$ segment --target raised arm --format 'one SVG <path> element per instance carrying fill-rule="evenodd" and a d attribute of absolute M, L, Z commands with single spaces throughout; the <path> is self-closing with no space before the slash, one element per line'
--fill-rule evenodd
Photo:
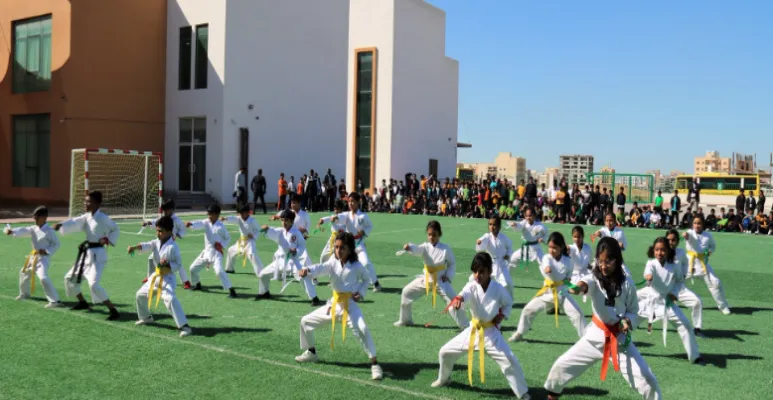
<path fill-rule="evenodd" d="M 55 226 L 55 230 L 60 231 L 61 234 L 67 234 L 75 232 L 80 232 L 85 229 L 87 216 L 88 215 L 84 214 L 83 215 L 63 221 Z"/>
<path fill-rule="evenodd" d="M 10 230 L 10 234 L 14 237 L 19 238 L 27 237 L 31 237 L 34 230 L 34 226 L 27 226 L 29 227 L 24 227 L 13 229 Z"/>

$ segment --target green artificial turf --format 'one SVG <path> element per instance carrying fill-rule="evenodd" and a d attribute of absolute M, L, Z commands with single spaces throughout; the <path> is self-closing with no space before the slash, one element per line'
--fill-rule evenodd
<path fill-rule="evenodd" d="M 386 378 L 381 382 L 371 382 L 366 356 L 353 334 L 342 344 L 337 334 L 335 351 L 329 349 L 330 330 L 327 326 L 317 331 L 318 364 L 297 364 L 300 318 L 313 310 L 299 284 L 293 284 L 275 301 L 254 301 L 258 283 L 250 268 L 236 264 L 237 274 L 231 276 L 240 298 L 229 300 L 212 270 L 202 272 L 203 292 L 176 291 L 195 335 L 180 339 L 170 316 L 162 304 L 155 313 L 157 325 L 135 327 L 135 294 L 146 271 L 146 255 L 127 256 L 126 246 L 154 238 L 151 228 L 138 236 L 138 222 L 119 221 L 122 232 L 118 246 L 109 250 L 109 261 L 101 282 L 124 316 L 120 322 L 106 322 L 106 308 L 97 305 L 90 312 L 43 308 L 46 302 L 39 284 L 33 300 L 17 301 L 19 268 L 29 249 L 29 239 L 0 238 L 0 356 L 0 398 L 16 399 L 197 398 L 255 398 L 269 395 L 277 399 L 426 398 L 470 399 L 482 397 L 512 397 L 512 393 L 494 361 L 486 359 L 486 383 L 473 386 L 467 385 L 466 357 L 461 357 L 449 388 L 433 389 L 429 384 L 437 378 L 438 349 L 458 332 L 450 317 L 441 317 L 432 329 L 422 325 L 437 317 L 442 307 L 433 310 L 427 297 L 414 303 L 415 327 L 397 328 L 392 325 L 398 316 L 401 288 L 422 271 L 420 259 L 394 255 L 405 242 L 424 242 L 427 217 L 371 214 L 375 230 L 368 239 L 368 250 L 385 290 L 380 293 L 369 293 L 361 307 L 373 336 Z M 707 366 L 690 365 L 675 330 L 670 329 L 668 347 L 664 347 L 659 333 L 648 336 L 643 328 L 634 332 L 634 341 L 657 376 L 665 399 L 712 399 L 773 398 L 773 338 L 773 298 L 770 287 L 773 276 L 773 238 L 736 234 L 715 234 L 719 249 L 710 259 L 732 305 L 733 315 L 722 316 L 701 280 L 689 285 L 704 300 L 704 337 L 697 340 Z M 525 342 L 510 345 L 522 365 L 534 399 L 546 398 L 543 384 L 552 363 L 578 339 L 568 319 L 562 315 L 557 329 L 551 316 L 541 314 L 536 320 Z M 485 220 L 441 218 L 444 234 L 442 241 L 452 246 L 458 263 L 454 287 L 459 291 L 467 280 L 475 240 L 487 230 Z M 599 381 L 599 363 L 567 388 L 565 398 L 639 399 L 618 373 L 611 372 L 605 382 Z M 516 303 L 510 319 L 503 324 L 504 335 L 510 337 L 523 306 L 541 286 L 541 278 L 534 263 L 528 271 L 512 269 Z M 625 261 L 638 279 L 646 261 L 646 249 L 662 231 L 626 229 L 629 246 Z M 73 261 L 83 234 L 62 236 L 62 249 L 54 256 L 49 274 L 63 297 L 63 276 Z M 178 242 L 187 268 L 203 247 L 201 231 L 192 231 Z M 316 261 L 328 237 L 326 232 L 315 235 L 307 241 L 311 257 Z M 262 237 L 257 241 L 261 259 L 268 264 L 276 246 Z M 318 292 L 324 300 L 331 296 L 324 278 Z M 550 225 L 549 229 L 568 234 L 572 225 Z M 578 300 L 589 317 L 591 304 Z M 278 294 L 280 283 L 272 281 L 272 292 Z M 233 237 L 238 237 L 236 226 L 228 225 Z M 506 230 L 516 244 L 521 237 Z M 267 218 L 258 214 L 258 221 L 265 224 Z"/>

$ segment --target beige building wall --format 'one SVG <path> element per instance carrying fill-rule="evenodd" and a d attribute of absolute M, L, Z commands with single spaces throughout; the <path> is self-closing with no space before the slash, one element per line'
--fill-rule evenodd
<path fill-rule="evenodd" d="M 519 183 L 521 179 L 526 180 L 528 176 L 528 171 L 526 167 L 526 159 L 521 157 L 514 156 L 509 152 L 502 152 L 498 154 L 493 163 L 462 163 L 464 167 L 473 169 L 475 177 L 479 179 L 484 178 L 488 175 L 492 175 L 499 179 L 505 179 Z"/>
<path fill-rule="evenodd" d="M 731 173 L 731 157 L 720 157 L 719 151 L 710 151 L 701 157 L 695 157 L 694 162 L 694 173 L 697 174 L 708 172 L 723 173 L 727 174 Z"/>

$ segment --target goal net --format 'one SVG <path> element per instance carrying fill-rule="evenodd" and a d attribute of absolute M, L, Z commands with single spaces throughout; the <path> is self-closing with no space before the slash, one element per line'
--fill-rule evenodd
<path fill-rule="evenodd" d="M 588 173 L 587 180 L 589 185 L 598 186 L 602 189 L 605 188 L 612 193 L 615 199 L 621 188 L 623 188 L 625 194 L 627 203 L 637 202 L 641 204 L 648 204 L 654 201 L 654 175 L 618 173 Z"/>
<path fill-rule="evenodd" d="M 119 150 L 115 149 L 73 149 L 71 161 L 71 181 L 69 215 L 73 217 L 84 212 L 84 196 L 91 191 L 100 191 L 103 196 L 102 210 L 112 216 L 119 216 L 143 218 L 159 214 L 162 200 L 162 153 Z"/>

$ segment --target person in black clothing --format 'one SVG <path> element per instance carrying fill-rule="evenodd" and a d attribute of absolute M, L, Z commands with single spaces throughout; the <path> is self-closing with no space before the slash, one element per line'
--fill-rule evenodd
<path fill-rule="evenodd" d="M 328 169 L 323 181 L 323 185 L 325 192 L 325 200 L 329 211 L 334 211 L 334 205 L 336 198 L 336 180 L 330 169 Z"/>
<path fill-rule="evenodd" d="M 750 190 L 749 196 L 746 197 L 746 211 L 749 215 L 753 216 L 755 211 L 757 207 L 757 203 L 755 198 L 754 197 L 754 192 Z"/>
<path fill-rule="evenodd" d="M 624 212 L 625 208 L 626 200 L 626 196 L 624 193 L 624 187 L 622 186 L 621 185 L 619 194 L 617 195 L 616 202 L 618 207 L 618 211 L 620 212 Z"/>
<path fill-rule="evenodd" d="M 266 214 L 267 210 L 264 197 L 265 195 L 267 186 L 265 177 L 262 174 L 262 169 L 258 169 L 257 175 L 252 178 L 250 187 L 253 194 L 253 210 L 257 211 L 258 207 L 258 199 L 260 199 L 260 204 L 262 205 L 263 213 Z"/>
<path fill-rule="evenodd" d="M 744 190 L 742 187 L 739 194 L 736 199 L 736 210 L 738 211 L 738 215 L 742 220 L 745 207 L 746 199 L 744 194 Z"/>
<path fill-rule="evenodd" d="M 681 201 L 678 190 L 674 190 L 674 194 L 670 200 L 671 224 L 675 227 L 679 227 L 679 212 L 681 209 Z"/>
<path fill-rule="evenodd" d="M 766 198 L 764 192 L 760 189 L 759 196 L 757 203 L 757 206 L 758 214 L 764 214 L 765 210 L 764 208 L 765 206 Z"/>
<path fill-rule="evenodd" d="M 537 191 L 537 187 L 534 182 L 534 178 L 530 177 L 527 184 L 525 188 L 525 198 L 526 196 L 528 206 L 532 208 L 536 206 Z"/>

